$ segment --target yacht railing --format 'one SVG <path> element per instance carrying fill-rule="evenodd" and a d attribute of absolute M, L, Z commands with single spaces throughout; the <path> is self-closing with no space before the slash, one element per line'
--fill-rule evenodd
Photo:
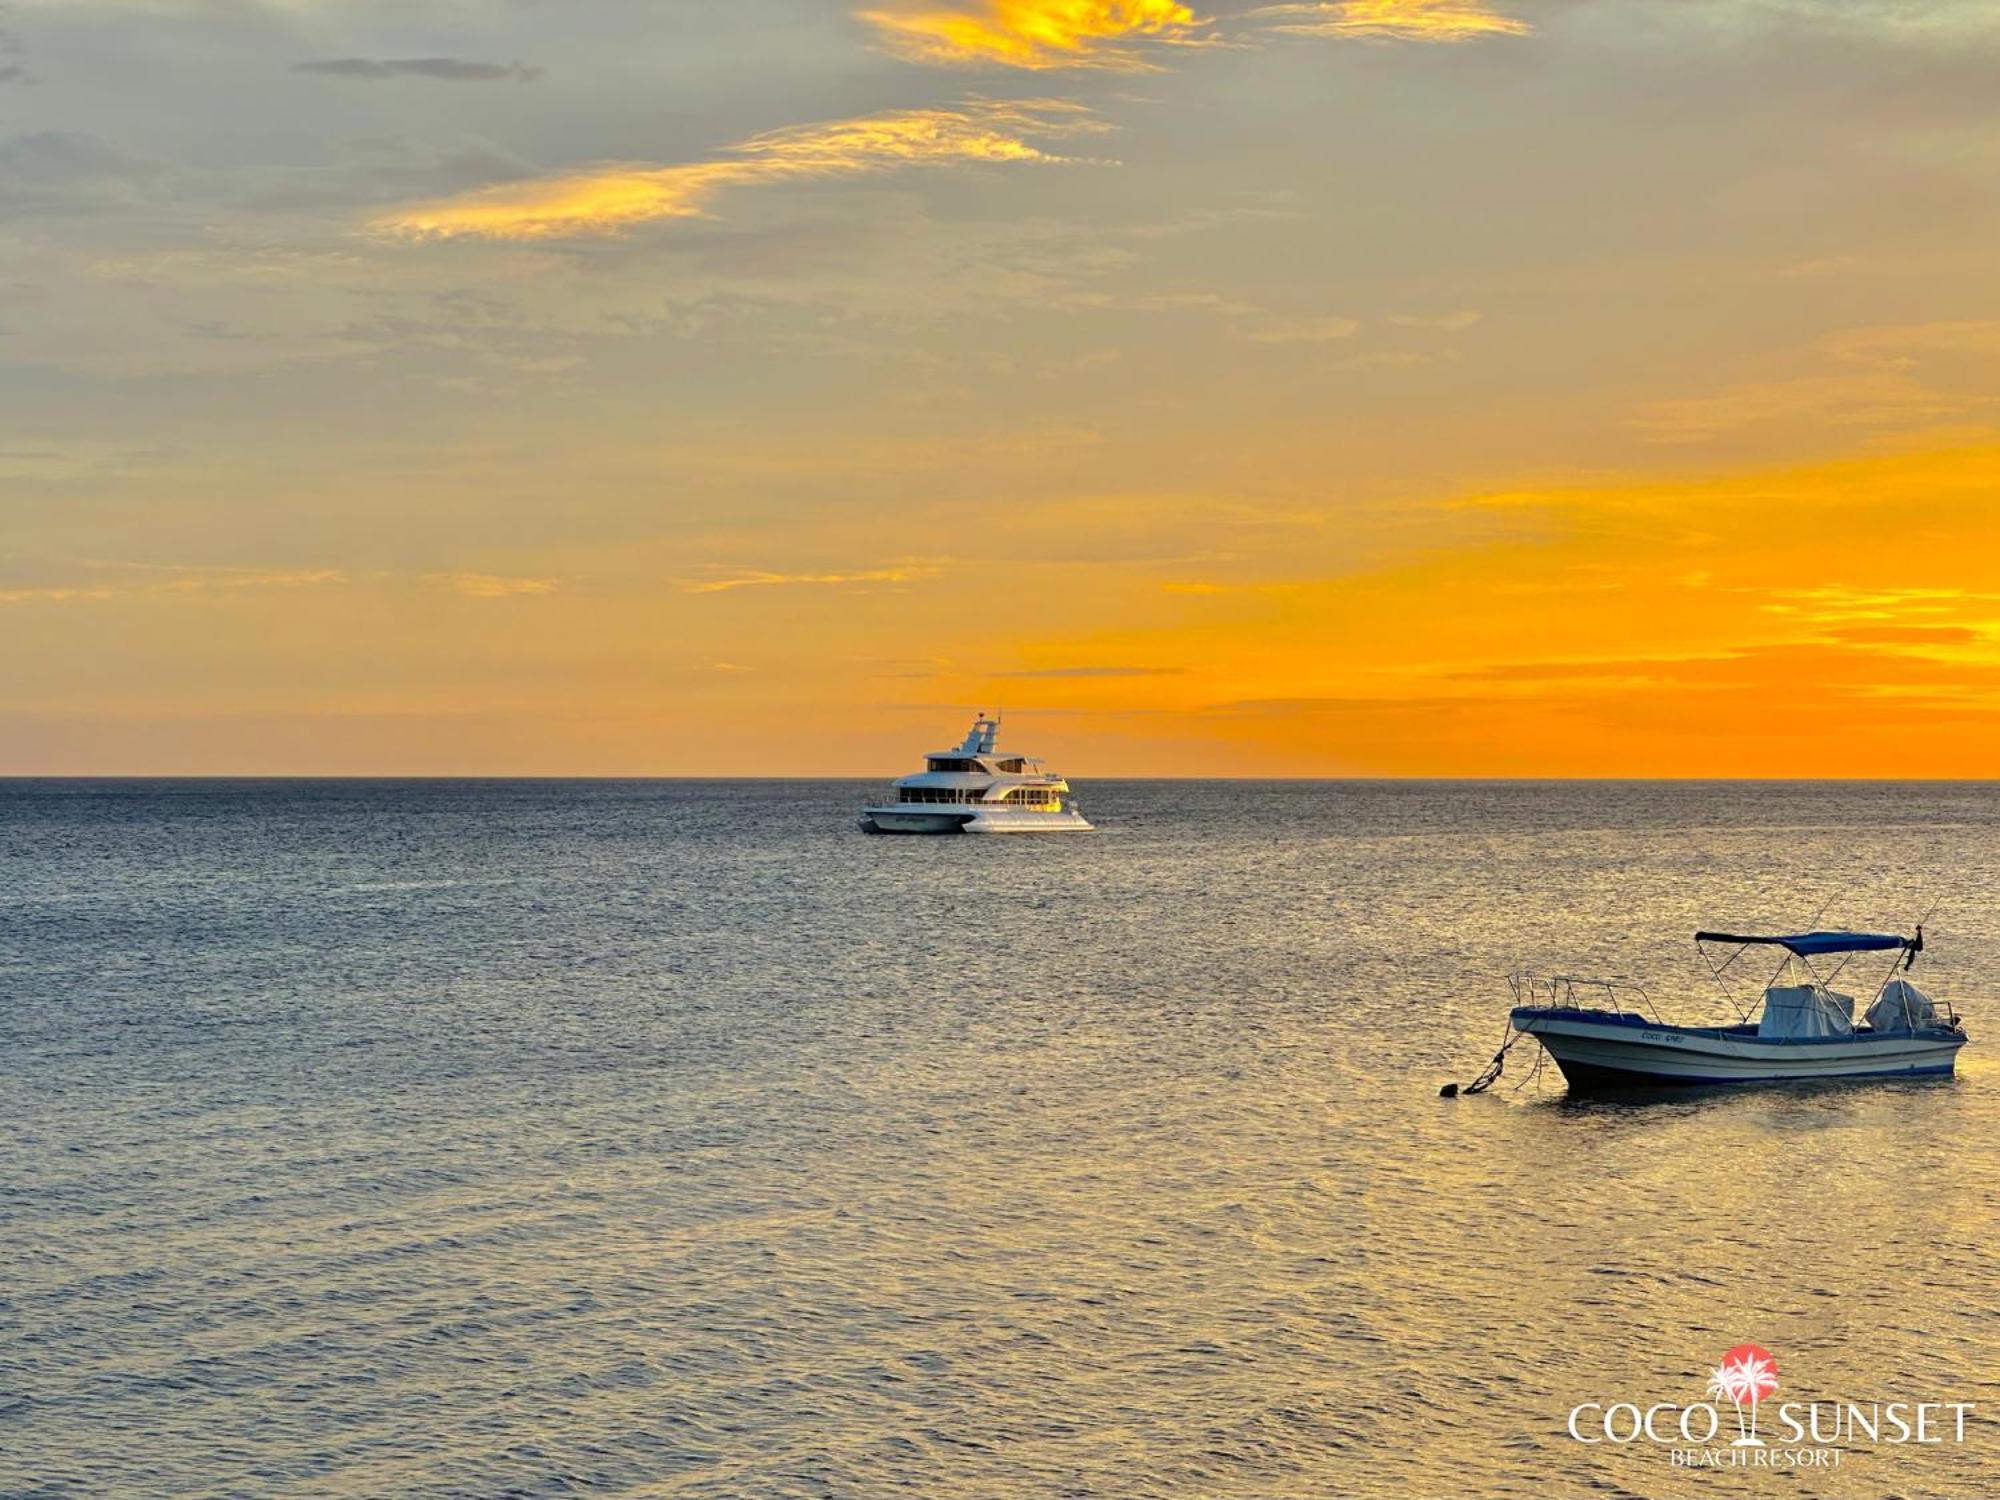
<path fill-rule="evenodd" d="M 1066 794 L 1041 800 L 1015 799 L 988 799 L 970 795 L 957 798 L 930 797 L 914 799 L 893 791 L 886 797 L 863 804 L 872 807 L 944 808 L 970 808 L 1047 811 L 1073 809 L 1074 804 Z"/>
<path fill-rule="evenodd" d="M 1515 1006 L 1620 1013 L 1642 1009 L 1658 1024 L 1664 1024 L 1643 984 L 1623 979 L 1560 975 L 1546 977 L 1521 974 L 1507 976 Z M 1637 1005 L 1630 1004 L 1627 997 L 1636 998 Z"/>

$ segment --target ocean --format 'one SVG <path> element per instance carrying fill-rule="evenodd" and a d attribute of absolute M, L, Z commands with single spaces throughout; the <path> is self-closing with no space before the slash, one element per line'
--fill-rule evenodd
<path fill-rule="evenodd" d="M 1098 833 L 1054 838 L 865 838 L 853 824 L 869 782 L 13 781 L 0 784 L 0 1485 L 6 1496 L 1244 1497 L 1979 1496 L 2000 1486 L 2000 1161 L 2000 788 L 1980 785 L 1101 782 L 1079 787 Z M 1627 975 L 1685 1020 L 1728 1015 L 1689 938 L 1702 924 L 1907 926 L 1936 904 L 1915 978 L 1959 1007 L 1972 1037 L 1955 1079 L 1578 1102 L 1520 1046 L 1492 1093 L 1443 1101 L 1500 1043 L 1512 970 Z M 1686 1470 L 1659 1444 L 1573 1439 L 1577 1405 L 1696 1403 L 1723 1351 L 1752 1342 L 1776 1355 L 1781 1399 L 1974 1403 L 1963 1442 L 1848 1445 L 1827 1468 Z"/>

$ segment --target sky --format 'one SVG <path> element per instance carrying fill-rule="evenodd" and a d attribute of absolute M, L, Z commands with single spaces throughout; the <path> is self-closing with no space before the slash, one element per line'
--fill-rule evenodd
<path fill-rule="evenodd" d="M 0 5 L 0 774 L 898 775 L 1004 706 L 1007 743 L 1075 776 L 1994 776 L 2000 765 L 2000 8 L 1967 0 L 1335 0 L 12 0 Z"/>

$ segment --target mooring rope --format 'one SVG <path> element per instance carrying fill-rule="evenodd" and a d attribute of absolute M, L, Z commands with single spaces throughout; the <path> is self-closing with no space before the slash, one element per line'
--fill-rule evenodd
<path fill-rule="evenodd" d="M 1440 1087 L 1439 1098 L 1451 1098 L 1474 1095 L 1486 1091 L 1503 1073 L 1507 1054 L 1517 1043 L 1526 1038 L 1527 1033 L 1514 1031 L 1510 1020 L 1501 1045 L 1485 1069 L 1471 1082 L 1463 1086 L 1449 1082 Z"/>

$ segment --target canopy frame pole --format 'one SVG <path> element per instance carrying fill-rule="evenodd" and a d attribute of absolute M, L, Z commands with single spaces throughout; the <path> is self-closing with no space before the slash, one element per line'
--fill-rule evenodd
<path fill-rule="evenodd" d="M 1785 977 L 1794 959 L 1805 962 L 1808 972 L 1812 973 L 1810 962 L 1786 949 L 1782 949 L 1785 955 L 1764 986 L 1759 998 L 1757 1008 L 1767 1008 L 1767 998 L 1769 990 L 1774 987 L 1781 978 Z"/>
<path fill-rule="evenodd" d="M 1719 967 L 1713 960 L 1705 943 L 1697 939 L 1697 947 L 1726 1001 L 1744 1024 L 1748 1023 L 1749 1015 L 1739 1003 L 1723 977 L 1724 972 L 1748 950 L 1749 945 L 1740 945 Z"/>

